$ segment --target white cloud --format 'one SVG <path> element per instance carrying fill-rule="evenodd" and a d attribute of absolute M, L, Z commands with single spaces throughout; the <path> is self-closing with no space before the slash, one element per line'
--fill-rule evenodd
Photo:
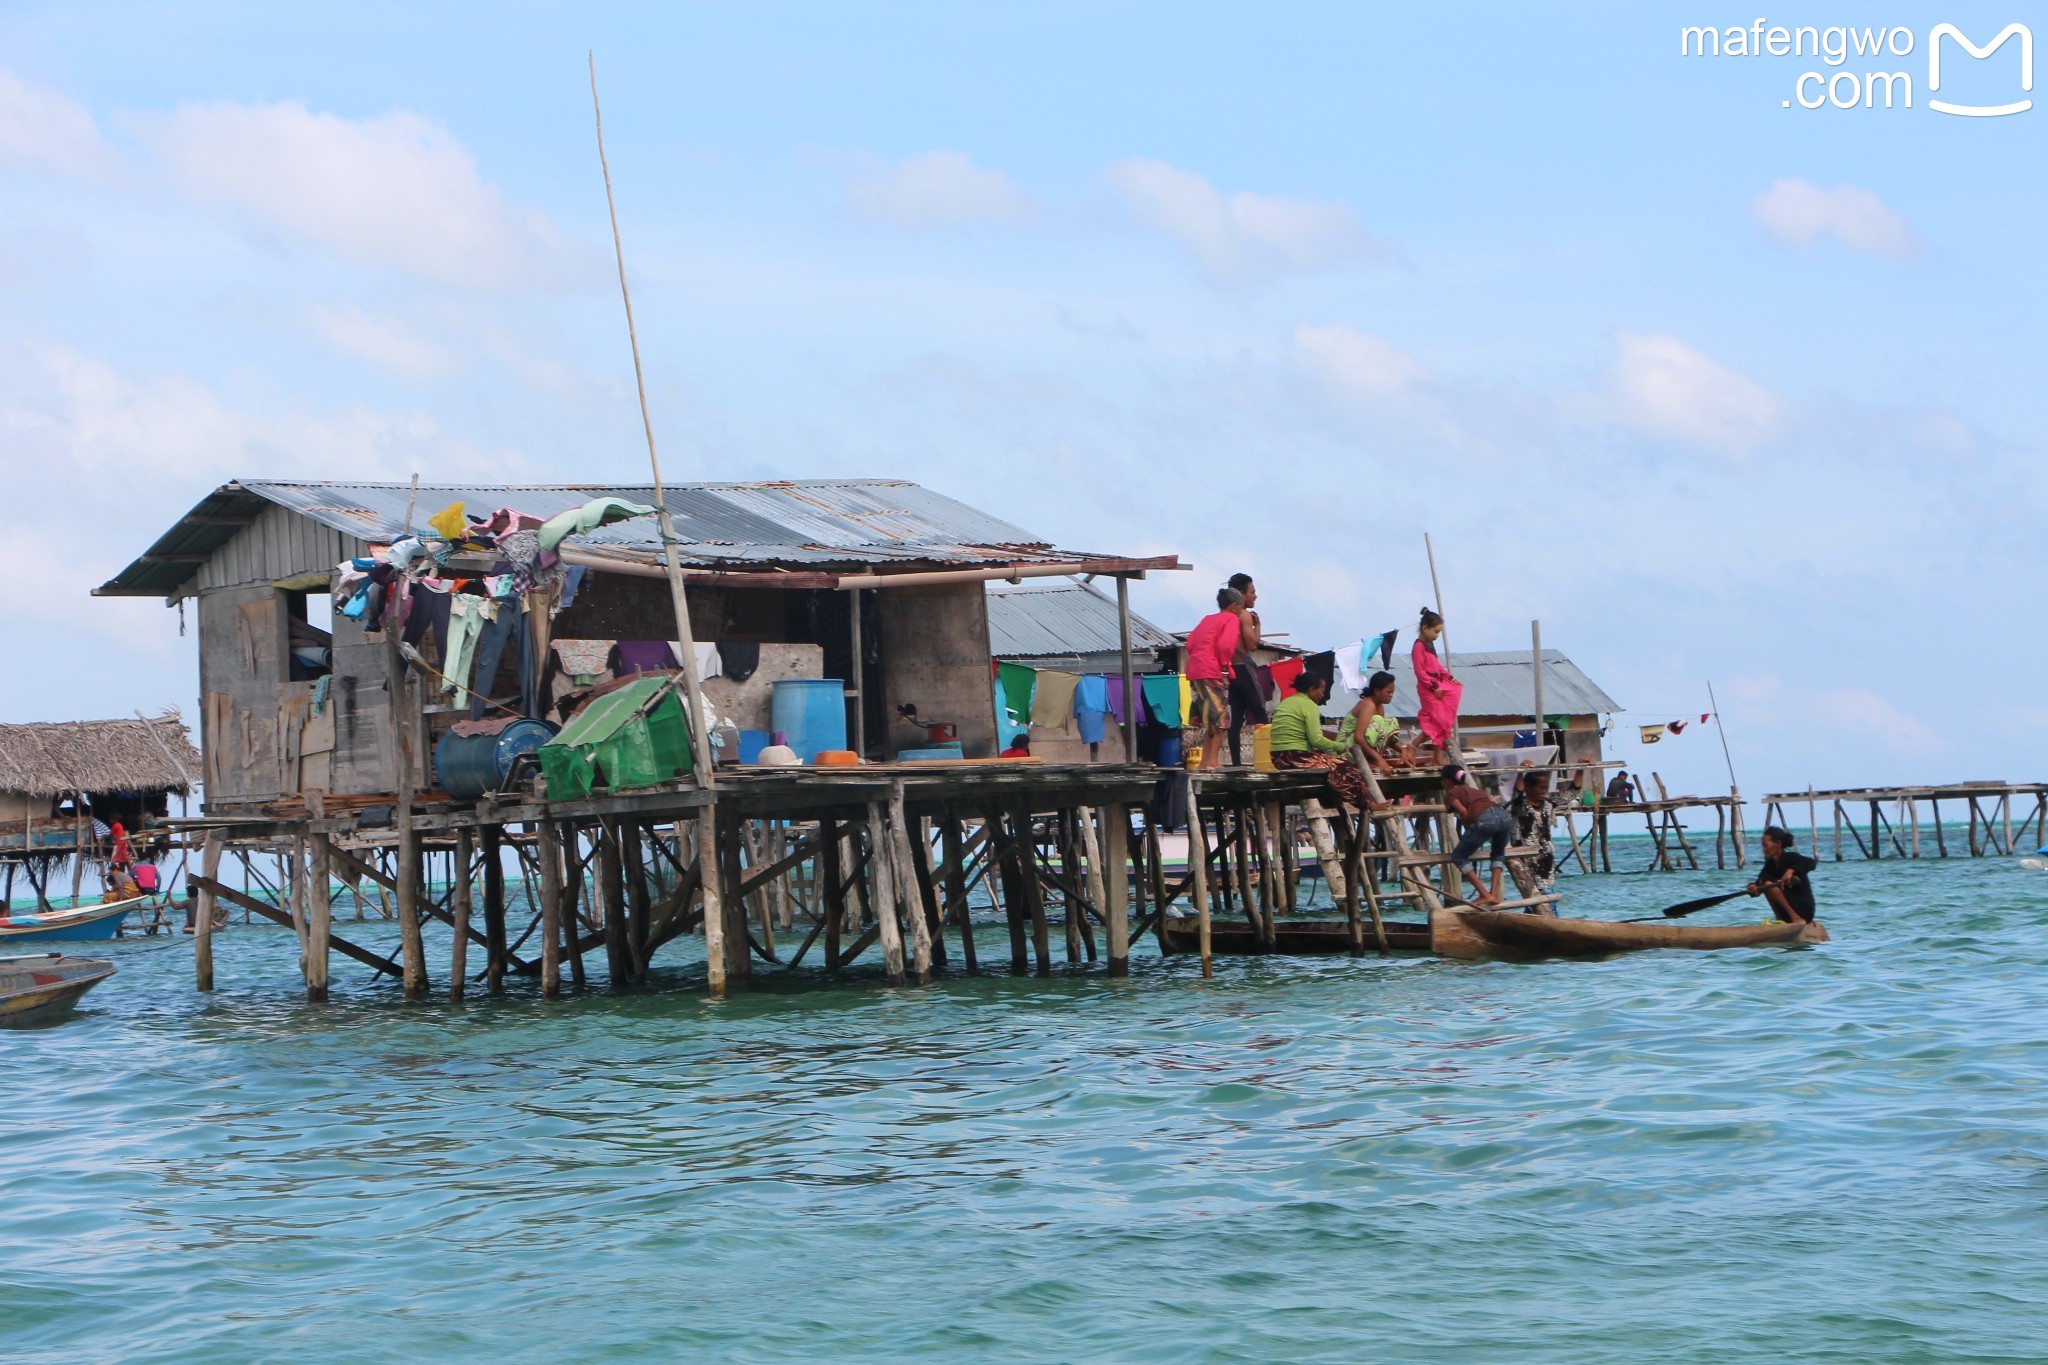
<path fill-rule="evenodd" d="M 1611 417 L 1639 431 L 1729 453 L 1741 453 L 1776 434 L 1788 416 L 1787 404 L 1767 388 L 1717 362 L 1668 334 L 1617 333 L 1617 355 L 1609 373 L 1611 398 L 1604 406 Z"/>
<path fill-rule="evenodd" d="M 436 378 L 454 369 L 454 359 L 445 348 L 417 334 L 395 319 L 374 314 L 356 305 L 320 307 L 311 316 L 314 331 L 331 345 L 401 377 L 416 380 Z"/>
<path fill-rule="evenodd" d="M 1345 397 L 1367 399 L 1389 397 L 1429 381 L 1430 373 L 1413 357 L 1382 338 L 1341 323 L 1320 326 L 1302 323 L 1295 328 L 1293 339 L 1298 364 Z"/>
<path fill-rule="evenodd" d="M 848 209 L 857 217 L 890 223 L 914 230 L 981 222 L 1014 223 L 1030 217 L 1036 209 L 1030 197 L 1005 173 L 978 165 L 971 157 L 958 151 L 936 150 L 908 155 L 892 166 L 878 167 L 852 181 L 845 190 Z"/>
<path fill-rule="evenodd" d="M 1258 283 L 1291 271 L 1314 270 L 1384 255 L 1384 247 L 1365 232 L 1352 211 L 1342 205 L 1240 192 L 1226 196 L 1204 177 L 1151 158 L 1126 158 L 1108 167 L 1108 178 L 1143 222 L 1178 242 L 1213 282 L 1221 284 Z"/>
<path fill-rule="evenodd" d="M 6 68 L 0 68 L 0 160 L 16 161 L 64 175 L 96 175 L 106 170 L 109 158 L 93 118 L 84 107 L 60 93 L 31 85 Z"/>
<path fill-rule="evenodd" d="M 1750 201 L 1750 216 L 1773 238 L 1788 245 L 1805 247 L 1821 237 L 1831 237 L 1850 249 L 1895 260 L 1910 259 L 1922 244 L 1911 223 L 1873 192 L 1845 184 L 1826 190 L 1798 177 L 1779 178 Z"/>
<path fill-rule="evenodd" d="M 482 180 L 473 154 L 440 123 L 404 110 L 353 121 L 288 102 L 268 105 L 186 104 L 169 113 L 137 115 L 130 120 L 139 137 L 156 151 L 173 182 L 194 199 L 238 211 L 258 226 L 313 243 L 348 259 L 442 282 L 489 289 L 544 282 L 584 268 L 587 253 L 567 242 L 542 212 L 509 204 L 498 188 Z"/>
<path fill-rule="evenodd" d="M 1859 688 L 1838 688 L 1823 692 L 1817 697 L 1814 711 L 1816 722 L 1830 723 L 1836 728 L 1872 738 L 1899 752 L 1928 752 L 1941 747 L 1941 737 L 1935 729 L 1878 694 Z"/>

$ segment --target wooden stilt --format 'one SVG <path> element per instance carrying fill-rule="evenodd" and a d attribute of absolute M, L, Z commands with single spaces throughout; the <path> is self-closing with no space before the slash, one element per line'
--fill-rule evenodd
<path fill-rule="evenodd" d="M 467 981 L 466 967 L 472 905 L 472 863 L 474 832 L 468 827 L 457 828 L 453 858 L 453 926 L 449 996 L 451 1003 L 461 1003 L 465 997 Z M 318 873 L 323 899 L 325 874 L 323 870 Z"/>
<path fill-rule="evenodd" d="M 877 918 L 888 980 L 893 987 L 906 985 L 904 950 L 892 874 L 891 838 L 887 825 L 887 807 L 882 801 L 869 802 L 867 827 L 869 854 L 867 862 L 870 903 Z"/>
<path fill-rule="evenodd" d="M 651 944 L 653 911 L 645 844 L 640 827 L 633 819 L 621 817 L 617 827 L 621 841 L 620 854 L 628 914 L 626 929 L 626 959 L 630 980 L 636 984 L 645 980 L 652 949 Z"/>
<path fill-rule="evenodd" d="M 1189 796 L 1188 853 L 1198 928 L 1199 950 L 1202 976 L 1204 980 L 1213 978 L 1212 955 L 1212 932 L 1208 888 L 1208 845 L 1199 803 L 1198 789 L 1191 783 Z"/>
<path fill-rule="evenodd" d="M 842 839 L 841 828 L 837 820 L 828 817 L 820 820 L 820 848 L 819 863 L 822 885 L 819 896 L 820 913 L 825 917 L 825 958 L 827 970 L 835 972 L 840 968 L 841 939 L 846 913 L 844 878 L 841 864 Z"/>
<path fill-rule="evenodd" d="M 921 880 L 916 874 L 916 860 L 911 844 L 911 831 L 906 807 L 904 782 L 898 780 L 892 783 L 888 813 L 898 892 L 897 898 L 911 926 L 912 971 L 919 986 L 930 984 L 933 957 L 932 936 Z"/>
<path fill-rule="evenodd" d="M 1128 853 L 1129 837 L 1129 817 L 1127 808 L 1120 803 L 1102 807 L 1102 820 L 1100 857 L 1091 849 L 1088 856 L 1101 886 L 1102 902 L 1107 919 L 1107 973 L 1113 979 L 1129 975 L 1129 907 L 1132 878 Z"/>
<path fill-rule="evenodd" d="M 1163 957 L 1169 950 L 1165 924 L 1171 908 L 1171 899 L 1167 892 L 1162 846 L 1157 825 L 1148 809 L 1143 836 L 1146 875 L 1150 878 L 1153 902 L 1153 922 L 1157 947 Z M 1190 837 L 1190 849 L 1194 845 Z"/>
<path fill-rule="evenodd" d="M 561 842 L 557 824 L 554 820 L 539 821 L 535 850 L 540 871 L 542 937 L 541 956 L 542 995 L 544 999 L 558 999 L 561 994 L 560 960 L 564 889 Z"/>
<path fill-rule="evenodd" d="M 1029 805 L 1019 804 L 1013 813 L 1023 906 L 1031 927 L 1033 957 L 1037 975 L 1050 975 L 1051 963 L 1049 929 L 1038 862 L 1036 834 Z"/>
<path fill-rule="evenodd" d="M 707 991 L 713 999 L 724 998 L 728 989 L 728 963 L 725 898 L 716 830 L 716 817 L 712 807 L 698 810 L 693 821 L 696 844 L 696 864 L 701 871 L 699 882 L 703 905 L 702 919 L 707 965 Z M 744 957 L 745 947 L 743 941 L 739 949 Z"/>
<path fill-rule="evenodd" d="M 330 871 L 330 836 L 317 834 L 310 837 L 305 980 L 308 1002 L 322 1002 L 328 999 L 331 936 Z"/>
<path fill-rule="evenodd" d="M 1056 846 L 1061 865 L 1063 928 L 1067 964 L 1073 965 L 1083 961 L 1081 926 L 1085 912 L 1080 887 L 1081 876 L 1078 861 L 1074 824 L 1075 810 L 1067 809 L 1055 814 L 1053 827 Z"/>
<path fill-rule="evenodd" d="M 580 990 L 588 985 L 581 943 L 584 931 L 586 898 L 595 894 L 585 886 L 586 861 L 583 854 L 580 830 L 572 823 L 561 826 L 562 851 L 564 874 L 561 927 L 566 937 L 565 948 L 573 984 Z"/>
<path fill-rule="evenodd" d="M 625 907 L 625 883 L 624 852 L 619 832 L 624 820 L 600 822 L 597 831 L 602 910 L 609 983 L 615 989 L 630 983 L 633 977 L 628 918 Z"/>
<path fill-rule="evenodd" d="M 959 819 L 949 809 L 940 818 L 947 895 L 960 928 L 963 960 L 970 976 L 978 972 L 964 862 L 964 840 Z"/>
<path fill-rule="evenodd" d="M 508 954 L 506 930 L 504 874 L 502 862 L 501 827 L 494 822 L 482 825 L 479 841 L 482 864 L 486 947 L 487 953 L 486 988 L 493 993 L 502 992 Z"/>

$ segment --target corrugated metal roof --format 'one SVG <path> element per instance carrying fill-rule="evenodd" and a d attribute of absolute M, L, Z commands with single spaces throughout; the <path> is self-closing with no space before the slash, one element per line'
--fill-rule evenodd
<path fill-rule="evenodd" d="M 1114 598 L 1086 584 L 1068 584 L 1057 587 L 990 591 L 988 601 L 991 652 L 1000 659 L 1069 658 L 1120 652 L 1118 611 Z M 1147 652 L 1178 643 L 1173 636 L 1134 613 L 1130 616 L 1133 652 Z"/>
<path fill-rule="evenodd" d="M 1465 686 L 1460 709 L 1463 716 L 1530 716 L 1534 703 L 1534 667 L 1528 651 L 1455 653 L 1446 657 L 1452 671 Z M 1623 709 L 1560 651 L 1544 650 L 1544 704 L 1547 715 L 1611 714 Z M 1396 650 L 1390 669 L 1397 681 L 1393 712 L 1399 719 L 1412 720 L 1418 713 L 1417 696 L 1407 646 Z M 1338 690 L 1324 709 L 1331 714 L 1343 714 L 1352 706 L 1356 696 Z M 1370 659 L 1368 672 L 1377 671 L 1378 657 Z"/>
<path fill-rule="evenodd" d="M 665 491 L 684 563 L 705 568 L 782 566 L 820 569 L 882 565 L 970 566 L 1023 562 L 1077 562 L 1098 556 L 1056 549 L 1041 537 L 911 482 L 883 478 L 668 485 Z M 427 519 L 457 500 L 478 516 L 506 506 L 544 519 L 605 495 L 651 504 L 652 487 L 591 485 L 497 486 L 422 484 L 415 493 L 409 484 L 244 480 L 211 493 L 142 556 L 98 591 L 108 595 L 170 595 L 187 582 L 201 560 L 227 541 L 267 503 L 275 503 L 350 536 L 382 544 L 405 534 L 407 501 L 414 507 L 409 529 L 425 532 Z M 621 522 L 578 538 L 582 544 L 654 552 L 660 548 L 655 522 L 650 518 Z"/>

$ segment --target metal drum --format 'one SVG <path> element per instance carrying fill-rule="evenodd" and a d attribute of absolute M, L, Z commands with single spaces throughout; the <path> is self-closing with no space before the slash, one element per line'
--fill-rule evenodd
<path fill-rule="evenodd" d="M 536 751 L 557 733 L 555 727 L 543 721 L 522 718 L 509 720 L 483 733 L 458 734 L 452 731 L 444 735 L 435 748 L 435 774 L 441 789 L 456 800 L 473 800 L 502 787 L 519 755 Z"/>

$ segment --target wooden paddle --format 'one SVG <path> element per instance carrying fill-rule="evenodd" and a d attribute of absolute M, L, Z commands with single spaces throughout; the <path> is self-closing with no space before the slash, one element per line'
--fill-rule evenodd
<path fill-rule="evenodd" d="M 1667 907 L 1659 915 L 1628 920 L 1623 922 L 1634 923 L 1654 922 L 1659 919 L 1683 917 L 1704 909 L 1721 904 L 1747 894 L 1747 888 L 1736 891 L 1692 900 Z"/>

